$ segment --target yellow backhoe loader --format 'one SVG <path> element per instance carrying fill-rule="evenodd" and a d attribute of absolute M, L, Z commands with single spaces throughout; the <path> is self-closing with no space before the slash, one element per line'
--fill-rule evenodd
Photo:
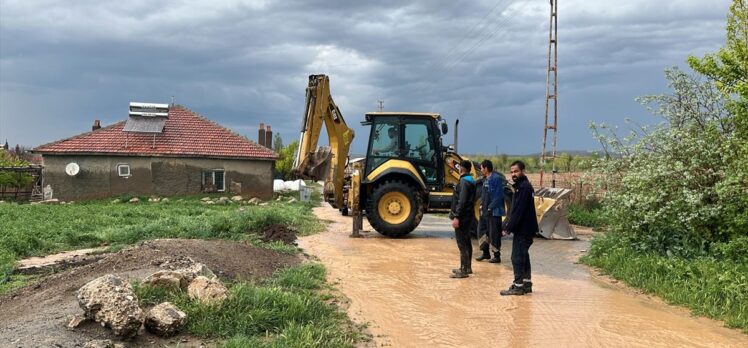
<path fill-rule="evenodd" d="M 367 151 L 365 158 L 348 163 L 349 150 L 354 137 L 354 131 L 348 126 L 330 94 L 329 78 L 325 75 L 310 75 L 306 94 L 305 110 L 293 172 L 299 178 L 324 181 L 323 198 L 344 214 L 354 215 L 354 230 L 360 229 L 360 220 L 364 215 L 376 231 L 389 237 L 400 237 L 408 234 L 418 226 L 424 213 L 449 212 L 452 192 L 459 179 L 458 163 L 465 158 L 455 152 L 453 146 L 443 146 L 442 137 L 449 130 L 446 121 L 437 113 L 395 112 L 369 112 L 361 124 L 370 126 Z M 555 218 L 552 229 L 547 234 L 552 237 L 556 229 L 573 232 L 565 218 L 565 206 L 554 197 L 536 197 L 536 206 L 541 225 L 546 214 L 553 209 L 554 217 L 560 215 L 564 218 Z M 319 147 L 318 143 L 323 123 L 329 139 L 329 147 Z M 473 175 L 480 174 L 473 165 Z M 476 201 L 475 206 L 477 212 L 480 202 Z"/>

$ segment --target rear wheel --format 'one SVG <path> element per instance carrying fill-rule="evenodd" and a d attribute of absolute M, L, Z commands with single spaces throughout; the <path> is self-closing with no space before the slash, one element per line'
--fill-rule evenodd
<path fill-rule="evenodd" d="M 421 197 L 414 188 L 405 183 L 398 181 L 388 181 L 375 187 L 366 204 L 367 218 L 372 227 L 379 233 L 389 237 L 402 237 L 413 231 L 418 225 L 422 218 L 424 209 Z"/>

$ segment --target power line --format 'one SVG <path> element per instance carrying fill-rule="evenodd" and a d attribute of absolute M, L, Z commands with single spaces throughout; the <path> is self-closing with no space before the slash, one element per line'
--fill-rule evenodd
<path fill-rule="evenodd" d="M 466 50 L 456 59 L 443 65 L 440 69 L 431 74 L 433 77 L 428 90 L 427 89 L 427 94 L 431 92 L 440 80 L 467 58 L 477 49 L 484 45 L 488 41 L 497 36 L 497 34 L 505 32 L 516 19 L 516 17 L 504 16 L 498 23 L 494 30 L 476 41 L 471 47 Z M 517 11 L 522 11 L 529 3 L 525 2 L 517 8 Z"/>
<path fill-rule="evenodd" d="M 489 11 L 485 16 L 478 21 L 476 23 L 456 45 L 452 47 L 447 54 L 446 54 L 438 65 L 441 65 L 449 59 L 452 54 L 456 52 L 463 42 L 473 35 L 473 31 L 480 26 L 486 26 L 489 22 L 485 20 L 496 10 L 503 0 L 499 0 Z"/>

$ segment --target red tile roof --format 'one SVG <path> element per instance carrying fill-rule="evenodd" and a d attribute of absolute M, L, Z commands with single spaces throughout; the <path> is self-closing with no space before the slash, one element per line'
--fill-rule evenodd
<path fill-rule="evenodd" d="M 181 106 L 173 106 L 169 111 L 169 116 L 165 124 L 163 132 L 155 135 L 155 148 L 153 134 L 123 132 L 125 120 L 94 131 L 85 133 L 37 147 L 32 151 L 43 154 L 98 154 L 191 157 L 211 157 L 257 159 L 277 159 L 277 155 L 273 151 L 227 129 Z"/>

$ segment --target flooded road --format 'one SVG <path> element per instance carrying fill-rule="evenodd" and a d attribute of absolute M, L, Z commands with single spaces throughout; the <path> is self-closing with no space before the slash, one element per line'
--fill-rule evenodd
<path fill-rule="evenodd" d="M 299 244 L 308 253 L 316 256 L 328 269 L 329 278 L 352 301 L 348 312 L 357 323 L 367 322 L 377 346 L 406 347 L 568 347 L 748 347 L 748 336 L 736 330 L 724 328 L 720 322 L 691 316 L 685 309 L 663 304 L 660 300 L 599 280 L 585 266 L 573 264 L 589 245 L 587 241 L 551 241 L 536 239 L 530 250 L 533 270 L 533 295 L 502 297 L 497 293 L 512 282 L 510 255 L 511 239 L 502 240 L 502 263 L 473 262 L 474 275 L 466 279 L 451 279 L 448 274 L 459 264 L 457 247 L 446 217 L 426 215 L 418 229 L 403 239 L 389 239 L 375 232 L 364 221 L 365 238 L 350 238 L 351 220 L 328 206 L 314 209 L 318 217 L 332 221 L 327 232 L 301 238 Z"/>

